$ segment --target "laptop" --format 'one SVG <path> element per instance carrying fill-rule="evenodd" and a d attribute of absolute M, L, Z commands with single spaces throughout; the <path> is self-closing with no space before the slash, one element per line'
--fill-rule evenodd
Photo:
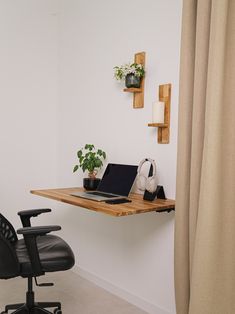
<path fill-rule="evenodd" d="M 134 182 L 137 174 L 137 170 L 138 166 L 132 165 L 119 164 L 109 163 L 107 166 L 103 176 L 96 190 L 95 191 L 81 192 L 77 192 L 71 193 L 71 195 L 87 199 L 102 202 L 100 201 L 105 201 L 115 199 L 128 197 Z"/>

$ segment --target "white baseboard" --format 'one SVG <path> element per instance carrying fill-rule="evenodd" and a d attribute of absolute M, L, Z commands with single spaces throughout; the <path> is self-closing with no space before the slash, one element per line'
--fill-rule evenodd
<path fill-rule="evenodd" d="M 109 282 L 84 269 L 79 268 L 78 266 L 74 266 L 74 268 L 72 269 L 75 273 L 88 280 L 100 287 L 117 296 L 136 306 L 150 314 L 173 314 L 168 311 L 161 308 L 139 297 L 134 295 L 127 291 L 121 288 L 116 286 Z"/>

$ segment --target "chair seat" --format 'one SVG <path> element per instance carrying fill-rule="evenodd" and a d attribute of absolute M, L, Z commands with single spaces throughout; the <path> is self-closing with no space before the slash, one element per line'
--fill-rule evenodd
<path fill-rule="evenodd" d="M 70 247 L 64 240 L 57 236 L 51 235 L 41 236 L 37 237 L 37 245 L 43 272 L 50 272 L 66 270 L 71 269 L 75 261 L 73 253 Z M 33 272 L 25 243 L 23 238 L 15 243 L 16 254 L 19 262 L 21 270 L 20 271 L 20 275 L 24 277 L 29 276 L 34 273 Z"/>

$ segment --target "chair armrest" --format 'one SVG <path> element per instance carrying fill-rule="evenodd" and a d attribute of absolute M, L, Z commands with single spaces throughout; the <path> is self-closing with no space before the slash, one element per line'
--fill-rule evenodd
<path fill-rule="evenodd" d="M 56 231 L 61 230 L 61 227 L 57 225 L 52 225 L 48 226 L 41 226 L 29 227 L 21 228 L 17 230 L 17 234 L 27 235 L 34 236 L 44 235 L 53 231 Z"/>
<path fill-rule="evenodd" d="M 38 249 L 37 244 L 37 237 L 40 236 L 44 235 L 51 232 L 52 231 L 56 231 L 61 229 L 61 227 L 56 225 L 54 226 L 45 226 L 27 227 L 18 229 L 16 233 L 24 235 L 24 239 L 28 253 L 30 259 L 31 265 L 33 272 L 33 276 L 39 276 L 44 274 L 44 271 L 42 270 L 40 258 Z"/>
<path fill-rule="evenodd" d="M 18 214 L 20 217 L 23 227 L 29 227 L 31 226 L 30 219 L 31 217 L 35 217 L 43 213 L 51 212 L 51 209 L 47 208 L 43 208 L 41 209 L 35 209 L 19 211 Z"/>
<path fill-rule="evenodd" d="M 43 208 L 41 209 L 37 209 L 23 210 L 18 212 L 18 215 L 23 216 L 28 216 L 32 217 L 33 215 L 33 217 L 37 216 L 42 213 L 51 212 L 51 209 L 47 208 Z"/>

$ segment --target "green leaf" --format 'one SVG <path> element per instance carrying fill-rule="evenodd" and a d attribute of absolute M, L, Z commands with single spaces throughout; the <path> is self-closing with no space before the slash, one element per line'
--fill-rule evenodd
<path fill-rule="evenodd" d="M 80 156 L 79 159 L 80 164 L 83 162 L 84 156 Z"/>
<path fill-rule="evenodd" d="M 73 169 L 73 173 L 77 171 L 79 167 L 78 165 L 75 165 Z"/>
<path fill-rule="evenodd" d="M 106 159 L 106 154 L 107 153 L 103 152 L 103 158 Z"/>
<path fill-rule="evenodd" d="M 102 165 L 102 161 L 101 160 L 97 158 L 95 162 L 95 166 L 96 168 L 100 168 Z"/>
<path fill-rule="evenodd" d="M 77 156 L 79 159 L 82 155 L 82 150 L 79 150 L 77 153 Z"/>
<path fill-rule="evenodd" d="M 94 150 L 94 145 L 92 144 L 86 144 L 85 147 L 85 149 L 91 151 L 93 148 Z"/>
<path fill-rule="evenodd" d="M 97 154 L 100 156 L 102 156 L 102 150 L 100 149 L 98 149 Z"/>
<path fill-rule="evenodd" d="M 86 164 L 85 163 L 82 165 L 82 169 L 84 173 L 87 168 Z"/>

